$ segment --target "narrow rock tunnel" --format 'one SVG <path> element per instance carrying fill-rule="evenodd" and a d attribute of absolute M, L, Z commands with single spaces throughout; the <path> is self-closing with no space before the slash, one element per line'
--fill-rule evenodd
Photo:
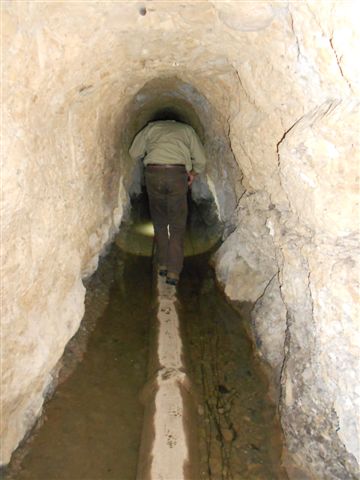
<path fill-rule="evenodd" d="M 12 454 L 40 417 L 45 399 L 53 394 L 71 339 L 81 332 L 85 298 L 114 258 L 114 246 L 131 245 L 131 215 L 142 192 L 142 169 L 127 154 L 133 137 L 148 121 L 169 116 L 191 125 L 202 139 L 208 160 L 205 173 L 194 183 L 190 197 L 194 215 L 188 220 L 196 229 L 201 218 L 207 230 L 216 232 L 205 262 L 211 260 L 215 278 L 200 260 L 189 258 L 177 296 L 193 306 L 179 314 L 193 342 L 198 337 L 189 319 L 195 319 L 192 292 L 202 284 L 200 297 L 222 289 L 231 307 L 221 298 L 212 308 L 246 328 L 253 342 L 257 360 L 263 362 L 284 439 L 278 467 L 294 479 L 355 479 L 359 473 L 359 331 L 357 323 L 358 289 L 358 137 L 359 114 L 356 21 L 358 10 L 357 2 L 177 2 L 151 0 L 142 2 L 2 2 L 3 115 L 2 220 L 2 382 L 1 465 L 8 466 Z M 209 478 L 275 478 L 275 473 L 236 477 L 225 470 Z M 243 347 L 244 332 L 234 328 L 234 352 Z M 118 292 L 117 316 L 131 306 Z M 242 357 L 235 357 L 235 368 L 241 369 Z M 142 266 L 151 280 L 151 266 Z M 127 337 L 117 330 L 120 343 Z M 266 398 L 266 388 L 257 395 Z"/>

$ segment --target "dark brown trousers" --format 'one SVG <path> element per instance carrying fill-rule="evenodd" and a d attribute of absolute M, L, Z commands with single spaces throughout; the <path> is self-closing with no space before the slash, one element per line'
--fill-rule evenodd
<path fill-rule="evenodd" d="M 158 265 L 167 267 L 168 273 L 179 275 L 182 269 L 184 254 L 184 239 L 186 227 L 187 213 L 187 201 L 188 179 L 185 167 L 177 166 L 169 167 L 153 166 L 147 166 L 145 170 L 145 179 L 149 200 L 151 217 L 154 225 L 155 237 L 157 248 L 157 261 Z"/>

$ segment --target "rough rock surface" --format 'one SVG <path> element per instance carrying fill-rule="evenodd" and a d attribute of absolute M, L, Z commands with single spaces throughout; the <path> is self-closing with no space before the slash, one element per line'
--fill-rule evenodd
<path fill-rule="evenodd" d="M 210 164 L 198 190 L 199 197 L 212 193 L 230 233 L 216 257 L 217 275 L 231 299 L 254 303 L 252 322 L 261 351 L 281 377 L 280 410 L 289 453 L 288 464 L 294 461 L 303 476 L 331 479 L 355 478 L 359 457 L 359 392 L 357 388 L 359 349 L 357 316 L 358 152 L 358 113 L 359 71 L 357 33 L 358 2 L 190 2 L 151 2 L 94 3 L 2 1 L 4 79 L 3 84 L 3 202 L 2 206 L 3 326 L 2 450 L 0 463 L 5 463 L 40 411 L 51 373 L 83 315 L 85 289 L 81 280 L 95 271 L 99 255 L 118 227 L 127 201 L 127 193 L 140 179 L 126 151 L 132 136 L 160 106 L 176 107 L 190 123 L 202 130 Z"/>

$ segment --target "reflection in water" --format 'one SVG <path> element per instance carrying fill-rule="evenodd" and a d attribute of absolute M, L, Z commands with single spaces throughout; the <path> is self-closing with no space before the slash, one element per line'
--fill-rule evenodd
<path fill-rule="evenodd" d="M 185 257 L 199 254 L 210 250 L 220 241 L 223 229 L 217 218 L 215 210 L 215 203 L 208 201 L 204 201 L 200 207 L 193 203 L 189 195 L 189 214 L 184 246 Z M 154 247 L 154 231 L 149 212 L 146 206 L 146 197 L 142 195 L 132 199 L 132 206 L 131 217 L 128 221 L 123 223 L 122 227 L 115 241 L 120 248 L 124 251 L 135 255 L 148 256 L 152 256 Z"/>
<path fill-rule="evenodd" d="M 251 343 L 246 333 L 244 321 L 225 299 L 221 292 L 217 289 L 214 273 L 208 264 L 209 254 L 185 258 L 185 266 L 179 288 L 179 298 L 181 306 L 181 319 L 185 339 L 187 364 L 198 396 L 200 464 L 201 480 L 278 480 L 287 478 L 280 466 L 282 439 L 275 406 L 270 402 L 267 394 L 268 386 L 259 361 L 254 355 Z"/>
<path fill-rule="evenodd" d="M 77 336 L 86 332 L 101 302 L 106 302 L 106 307 L 90 336 L 87 350 L 71 376 L 57 388 L 56 393 L 46 406 L 42 426 L 16 454 L 7 475 L 8 480 L 131 480 L 135 478 L 143 415 L 143 408 L 139 400 L 139 394 L 146 381 L 149 329 L 152 295 L 152 278 L 151 257 L 153 249 L 152 227 L 145 204 L 139 198 L 133 205 L 131 218 L 124 222 L 107 257 L 103 259 L 88 288 L 85 318 Z M 186 254 L 184 271 L 179 285 L 180 312 L 185 346 L 185 354 L 197 392 L 199 427 L 198 435 L 201 463 L 201 480 L 272 480 L 285 478 L 280 469 L 281 439 L 274 406 L 267 400 L 267 385 L 245 332 L 243 321 L 225 300 L 217 288 L 213 273 L 208 264 L 209 254 L 200 254 L 216 245 L 223 229 L 215 220 L 209 226 L 209 218 L 216 218 L 211 205 L 204 205 L 200 209 L 190 204 L 190 214 L 185 246 Z M 76 337 L 67 349 L 64 360 L 76 350 Z M 104 296 L 104 290 L 110 293 Z"/>
<path fill-rule="evenodd" d="M 45 407 L 42 426 L 15 455 L 6 480 L 135 480 L 137 461 L 143 421 L 143 406 L 138 397 L 146 381 L 147 361 L 148 357 L 149 317 L 152 294 L 152 269 L 150 257 L 135 256 L 124 253 L 114 244 L 93 278 L 89 290 L 92 299 L 88 303 L 80 334 L 91 328 L 87 323 L 92 321 L 93 310 L 104 310 L 102 303 L 107 302 L 106 308 L 90 335 L 85 354 L 77 351 L 77 342 L 73 341 L 64 358 L 75 353 L 80 361 L 68 379 L 57 388 L 55 394 Z M 110 290 L 108 299 L 104 292 L 105 288 Z"/>
<path fill-rule="evenodd" d="M 142 223 L 139 223 L 134 225 L 134 233 L 146 236 L 147 237 L 154 237 L 154 228 L 152 223 L 150 222 L 146 222 Z"/>

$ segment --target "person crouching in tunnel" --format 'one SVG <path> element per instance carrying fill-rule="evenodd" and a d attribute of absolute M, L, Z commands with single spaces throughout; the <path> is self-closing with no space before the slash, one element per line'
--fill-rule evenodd
<path fill-rule="evenodd" d="M 150 123 L 136 135 L 129 152 L 133 160 L 143 159 L 145 170 L 145 181 L 149 199 L 151 217 L 153 222 L 157 249 L 157 262 L 158 274 L 166 277 L 166 284 L 177 285 L 182 268 L 184 255 L 184 240 L 187 216 L 187 190 L 192 184 L 196 176 L 204 170 L 206 161 L 203 145 L 193 128 L 189 125 L 172 120 L 164 120 Z"/>

